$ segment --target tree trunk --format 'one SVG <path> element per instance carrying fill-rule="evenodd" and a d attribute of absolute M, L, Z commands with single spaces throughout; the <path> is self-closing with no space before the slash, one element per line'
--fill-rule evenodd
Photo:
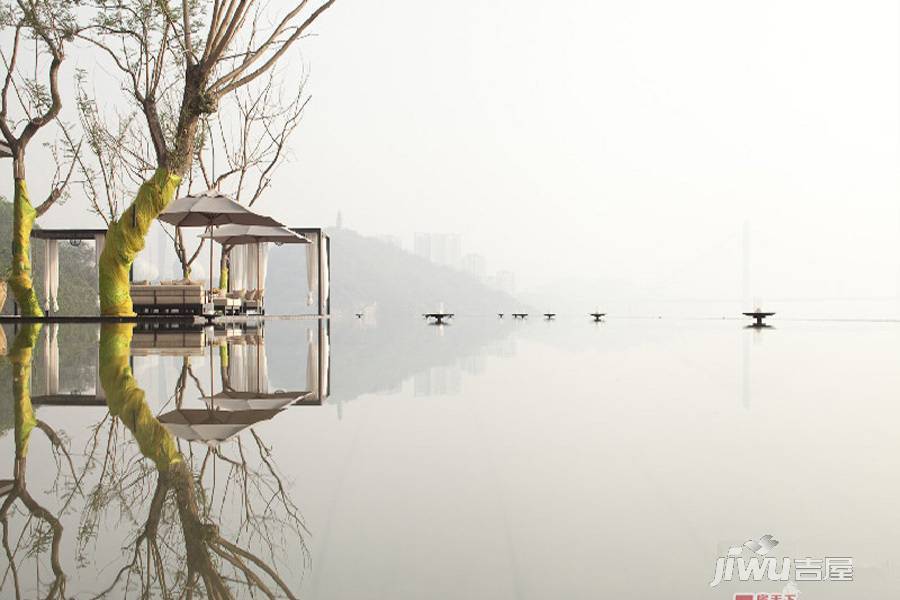
<path fill-rule="evenodd" d="M 25 179 L 16 177 L 14 181 L 13 227 L 12 248 L 12 265 L 10 274 L 7 281 L 24 316 L 39 317 L 44 315 L 33 287 L 30 253 L 30 239 L 35 219 L 37 214 L 29 200 Z"/>
<path fill-rule="evenodd" d="M 226 294 L 228 290 L 229 272 L 227 253 L 223 246 L 223 250 L 220 257 L 219 288 L 223 294 Z M 212 243 L 211 239 L 210 243 Z"/>
<path fill-rule="evenodd" d="M 30 435 L 37 423 L 31 401 L 30 388 L 33 348 L 35 347 L 42 327 L 40 323 L 27 323 L 18 332 L 8 354 L 8 358 L 12 366 L 15 434 L 15 454 L 17 461 L 17 471 L 20 467 L 19 461 L 24 462 L 27 452 Z M 21 473 L 16 473 L 17 478 Z"/>
<path fill-rule="evenodd" d="M 153 461 L 160 472 L 167 472 L 174 464 L 182 462 L 182 457 L 177 448 L 173 436 L 155 417 L 145 400 L 145 393 L 139 386 L 134 376 L 129 362 L 133 323 L 104 323 L 101 327 L 99 350 L 99 376 L 101 385 L 105 393 L 110 414 L 119 417 L 124 425 L 132 432 L 142 454 Z"/>
<path fill-rule="evenodd" d="M 190 169 L 199 119 L 204 110 L 214 110 L 214 106 L 208 106 L 202 100 L 202 91 L 205 87 L 207 75 L 193 71 L 190 66 L 187 71 L 181 110 L 172 149 L 167 152 L 162 141 L 156 142 L 159 166 L 152 177 L 142 185 L 135 199 L 119 220 L 110 224 L 99 267 L 99 281 L 101 314 L 105 316 L 134 316 L 128 275 L 134 260 L 144 246 L 144 239 L 153 221 L 173 199 L 182 177 Z M 147 117 L 150 122 L 158 122 L 158 118 Z"/>
<path fill-rule="evenodd" d="M 100 258 L 99 271 L 99 288 L 102 316 L 134 316 L 130 293 L 129 272 L 135 258 L 145 245 L 145 237 L 151 225 L 163 209 L 174 199 L 181 177 L 165 168 L 158 168 L 150 179 L 141 186 L 134 201 L 118 220 L 113 222 L 109 226 L 103 251 Z"/>

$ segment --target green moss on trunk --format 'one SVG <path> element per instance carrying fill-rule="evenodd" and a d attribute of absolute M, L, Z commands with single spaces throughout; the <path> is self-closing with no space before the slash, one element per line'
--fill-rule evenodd
<path fill-rule="evenodd" d="M 30 253 L 30 237 L 37 214 L 29 200 L 25 179 L 17 178 L 15 182 L 13 214 L 12 259 L 11 269 L 7 280 L 10 287 L 23 315 L 28 316 L 43 316 L 43 312 L 33 287 Z"/>
<path fill-rule="evenodd" d="M 130 316 L 135 315 L 130 294 L 129 273 L 134 260 L 144 247 L 146 236 L 152 223 L 173 199 L 181 178 L 165 168 L 160 168 L 155 171 L 154 175 L 141 186 L 134 201 L 118 220 L 110 224 L 99 266 L 99 290 L 102 315 L 115 316 Z"/>
<path fill-rule="evenodd" d="M 33 354 L 33 349 L 36 345 L 42 326 L 38 323 L 27 323 L 19 330 L 9 351 L 8 358 L 12 366 L 14 411 L 15 417 L 15 449 L 17 461 L 26 457 L 30 435 L 37 423 L 31 400 L 30 386 Z"/>
<path fill-rule="evenodd" d="M 138 385 L 129 363 L 133 324 L 124 323 L 102 324 L 99 348 L 99 366 L 100 382 L 105 393 L 110 414 L 118 417 L 134 436 L 143 455 L 153 460 L 158 470 L 163 474 L 182 460 L 173 437 L 168 431 L 155 417 L 145 400 L 145 393 Z"/>

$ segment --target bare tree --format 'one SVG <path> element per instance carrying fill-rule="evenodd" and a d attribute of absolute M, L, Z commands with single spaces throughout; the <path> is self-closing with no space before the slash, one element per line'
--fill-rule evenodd
<path fill-rule="evenodd" d="M 6 29 L 12 29 L 12 48 L 1 52 L 6 72 L 0 92 L 0 130 L 13 160 L 14 206 L 12 261 L 8 282 L 23 313 L 28 316 L 43 316 L 32 282 L 29 250 L 30 236 L 35 219 L 44 213 L 61 198 L 72 174 L 71 166 L 62 177 L 59 170 L 52 179 L 50 192 L 45 200 L 35 208 L 30 201 L 26 184 L 26 148 L 38 132 L 58 118 L 62 105 L 62 98 L 59 87 L 59 72 L 65 57 L 63 45 L 79 32 L 68 3 L 62 0 L 18 0 L 16 5 L 7 5 L 0 8 L 0 22 Z M 23 38 L 31 38 L 35 45 L 34 73 L 27 76 L 20 67 L 24 45 L 28 40 Z M 39 70 L 46 79 L 46 84 L 38 75 Z"/>
<path fill-rule="evenodd" d="M 258 85 L 248 86 L 231 97 L 228 107 L 223 107 L 214 115 L 204 120 L 203 134 L 199 141 L 197 151 L 197 168 L 207 188 L 219 190 L 226 181 L 234 192 L 235 200 L 253 206 L 270 186 L 274 172 L 288 158 L 286 144 L 300 123 L 303 112 L 310 99 L 305 93 L 306 75 L 302 74 L 296 92 L 286 97 L 278 83 L 275 71 L 271 71 Z M 217 172 L 218 163 L 223 163 L 224 167 Z"/>
<path fill-rule="evenodd" d="M 89 203 L 91 210 L 103 219 L 107 226 L 119 218 L 122 203 L 131 195 L 156 168 L 152 148 L 146 136 L 139 111 L 131 109 L 124 112 L 103 110 L 96 101 L 97 93 L 89 88 L 89 78 L 83 70 L 76 73 L 75 103 L 83 140 L 77 141 L 65 130 L 66 149 L 72 157 L 79 175 L 79 187 Z"/>
<path fill-rule="evenodd" d="M 109 315 L 132 314 L 132 308 L 127 279 L 128 270 L 140 249 L 150 224 L 172 199 L 182 178 L 189 174 L 203 117 L 216 113 L 222 98 L 268 73 L 305 33 L 318 17 L 334 4 L 334 0 L 325 0 L 318 4 L 305 0 L 265 5 L 253 0 L 213 0 L 209 13 L 202 12 L 198 3 L 185 0 L 173 3 L 157 0 L 118 0 L 95 2 L 99 13 L 91 32 L 79 34 L 102 49 L 123 74 L 126 88 L 143 114 L 155 154 L 157 170 L 142 186 L 131 206 L 110 226 L 100 265 L 101 313 Z M 171 120 L 161 113 L 159 99 L 174 88 L 180 78 L 181 94 Z M 263 23 L 273 16 L 275 24 L 264 31 Z"/>

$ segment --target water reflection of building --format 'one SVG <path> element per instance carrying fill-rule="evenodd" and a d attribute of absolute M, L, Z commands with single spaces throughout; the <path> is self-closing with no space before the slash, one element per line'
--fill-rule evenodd
<path fill-rule="evenodd" d="M 487 359 L 485 355 L 477 355 L 468 356 L 461 359 L 461 367 L 464 372 L 470 375 L 478 375 L 486 371 Z"/>
<path fill-rule="evenodd" d="M 514 330 L 505 322 L 493 317 L 467 323 L 465 327 L 446 327 L 447 334 L 438 338 L 436 327 L 425 329 L 419 326 L 410 326 L 407 321 L 397 322 L 387 317 L 376 324 L 367 322 L 362 325 L 354 318 L 352 323 L 338 323 L 337 333 L 340 337 L 340 351 L 334 354 L 335 370 L 342 373 L 352 373 L 353 377 L 343 378 L 329 401 L 342 415 L 343 405 L 374 393 L 382 396 L 406 390 L 420 396 L 460 393 L 467 373 L 480 373 L 487 369 L 492 358 L 513 357 L 516 351 L 516 342 L 511 334 Z"/>
<path fill-rule="evenodd" d="M 215 333 L 209 344 L 218 349 L 221 378 L 220 392 L 203 399 L 211 406 L 226 409 L 233 407 L 248 409 L 256 407 L 269 409 L 282 407 L 291 404 L 320 404 L 330 393 L 330 334 L 328 321 L 319 321 L 316 327 L 306 330 L 305 355 L 305 367 L 305 386 L 301 389 L 271 389 L 264 331 L 223 330 Z M 303 355 L 295 350 L 296 355 Z"/>
<path fill-rule="evenodd" d="M 168 396 L 171 392 L 165 384 L 165 370 L 159 362 L 161 358 L 183 358 L 182 369 L 190 369 L 190 359 L 208 357 L 210 369 L 209 388 L 201 395 L 206 397 L 205 406 L 218 410 L 269 410 L 294 405 L 320 405 L 330 393 L 330 326 L 328 321 L 320 320 L 306 330 L 307 334 L 294 375 L 297 383 L 288 389 L 271 389 L 263 325 L 246 329 L 215 329 L 211 327 L 157 328 L 136 328 L 132 334 L 130 351 L 133 367 L 141 367 L 142 362 L 149 361 L 160 377 L 158 394 Z M 35 367 L 32 371 L 32 404 L 37 405 L 85 406 L 104 406 L 106 401 L 103 389 L 99 382 L 99 357 L 97 353 L 98 326 L 68 326 L 63 330 L 56 324 L 47 324 L 35 354 Z M 61 330 L 68 336 L 68 342 L 61 352 Z M 218 378 L 214 363 L 218 363 Z"/>
<path fill-rule="evenodd" d="M 414 396 L 431 396 L 454 395 L 459 394 L 461 390 L 461 372 L 458 366 L 445 366 L 433 367 L 415 375 L 413 379 Z"/>
<path fill-rule="evenodd" d="M 516 340 L 514 337 L 500 338 L 490 345 L 486 353 L 489 355 L 504 358 L 511 358 L 515 356 L 517 351 Z"/>
<path fill-rule="evenodd" d="M 105 397 L 99 381 L 99 365 L 96 344 L 100 329 L 95 325 L 71 325 L 61 328 L 59 324 L 51 323 L 43 327 L 43 333 L 34 352 L 34 365 L 31 384 L 33 405 L 59 405 L 78 406 L 105 405 Z"/>

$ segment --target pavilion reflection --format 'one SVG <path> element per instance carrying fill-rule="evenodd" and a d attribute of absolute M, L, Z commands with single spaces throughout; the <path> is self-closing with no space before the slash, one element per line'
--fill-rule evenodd
<path fill-rule="evenodd" d="M 318 405 L 328 392 L 328 326 L 321 322 L 311 329 L 304 346 L 309 352 L 305 362 L 312 379 L 299 390 L 271 390 L 266 363 L 264 330 L 135 331 L 132 324 L 111 324 L 86 332 L 93 342 L 95 391 L 85 390 L 85 381 L 79 381 L 74 392 L 65 392 L 65 378 L 61 378 L 60 338 L 55 328 L 30 325 L 18 330 L 9 352 L 15 413 L 15 458 L 13 479 L 0 481 L 0 520 L 8 566 L 0 580 L 0 597 L 70 598 L 73 594 L 105 599 L 129 596 L 173 598 L 192 597 L 228 598 L 259 594 L 264 597 L 294 597 L 309 561 L 303 520 L 281 476 L 270 444 L 251 426 L 273 418 L 297 403 Z M 90 429 L 91 435 L 82 451 L 70 453 L 68 437 L 36 417 L 36 398 L 49 405 L 89 406 L 100 403 L 108 409 Z M 176 407 L 158 416 L 135 371 L 135 364 L 152 356 L 180 359 L 182 376 L 176 386 Z M 28 441 L 34 429 L 40 429 L 51 442 L 52 458 L 44 447 L 33 448 L 42 476 L 55 464 L 55 482 L 51 488 L 29 491 L 26 484 Z M 218 355 L 219 375 L 206 390 L 192 372 L 191 361 L 208 354 L 210 367 Z M 89 564 L 97 548 L 123 549 Z M 199 398 L 183 394 L 190 381 L 199 387 Z M 102 525 L 111 520 L 119 523 L 111 529 Z"/>
<path fill-rule="evenodd" d="M 191 364 L 191 359 L 208 357 L 211 374 L 217 361 L 219 366 L 220 382 L 209 381 L 210 394 L 201 393 L 205 406 L 210 409 L 231 411 L 286 408 L 291 405 L 321 405 L 330 394 L 330 323 L 321 319 L 306 329 L 306 341 L 290 351 L 299 357 L 295 373 L 306 373 L 301 385 L 289 390 L 273 389 L 269 379 L 265 329 L 262 321 L 251 327 L 177 327 L 159 328 L 138 326 L 134 329 L 130 346 L 132 361 L 150 357 L 180 357 L 183 362 L 182 369 Z M 61 385 L 61 358 L 74 350 L 72 342 L 60 352 L 60 324 L 47 324 L 39 345 L 34 375 L 39 393 L 33 394 L 32 401 L 35 405 L 88 406 L 104 406 L 106 402 L 104 391 L 99 381 L 99 355 L 94 351 L 89 369 L 93 372 L 93 391 L 82 381 L 68 381 Z M 77 346 L 83 353 L 85 344 L 95 345 L 100 332 L 96 327 L 89 340 L 79 338 Z"/>
<path fill-rule="evenodd" d="M 198 438 L 211 437 L 215 443 L 196 455 L 192 445 L 182 449 L 171 423 L 153 416 L 131 368 L 131 325 L 102 325 L 100 339 L 100 377 L 111 415 L 118 418 L 129 431 L 144 457 L 152 462 L 157 473 L 155 486 L 141 533 L 134 538 L 132 561 L 121 568 L 103 595 L 119 593 L 125 575 L 139 575 L 142 596 L 160 594 L 164 597 L 190 597 L 201 589 L 210 598 L 231 598 L 238 587 L 270 597 L 276 594 L 294 597 L 291 587 L 278 573 L 279 565 L 273 564 L 278 553 L 273 546 L 276 531 L 293 530 L 300 549 L 306 555 L 302 534 L 304 526 L 275 469 L 268 458 L 268 449 L 257 433 L 251 432 L 260 457 L 256 465 L 251 464 L 241 441 L 235 440 L 239 450 L 232 456 L 220 444 L 245 427 Z M 223 515 L 216 512 L 235 496 L 240 509 L 237 525 L 225 526 Z M 180 539 L 181 544 L 163 543 L 159 533 L 161 526 Z M 224 487 L 216 482 L 216 466 L 220 461 L 227 474 Z M 218 412 L 204 408 L 203 413 Z"/>
<path fill-rule="evenodd" d="M 154 332 L 155 340 L 170 353 L 174 345 L 183 344 L 185 355 L 179 380 L 182 392 L 189 375 L 193 377 L 199 389 L 202 407 L 185 406 L 183 393 L 176 392 L 176 408 L 157 417 L 171 433 L 181 439 L 215 446 L 235 436 L 252 426 L 272 419 L 292 405 L 320 405 L 328 392 L 328 355 L 329 351 L 327 323 L 319 321 L 314 333 L 312 329 L 307 330 L 306 355 L 306 384 L 302 389 L 284 390 L 271 388 L 269 377 L 264 327 L 245 329 L 236 328 L 204 329 L 202 338 L 194 337 L 185 338 L 183 332 Z M 188 356 L 195 355 L 198 344 L 209 349 L 209 391 L 202 389 L 200 381 L 191 371 Z M 215 362 L 218 362 L 219 381 L 217 386 Z"/>

